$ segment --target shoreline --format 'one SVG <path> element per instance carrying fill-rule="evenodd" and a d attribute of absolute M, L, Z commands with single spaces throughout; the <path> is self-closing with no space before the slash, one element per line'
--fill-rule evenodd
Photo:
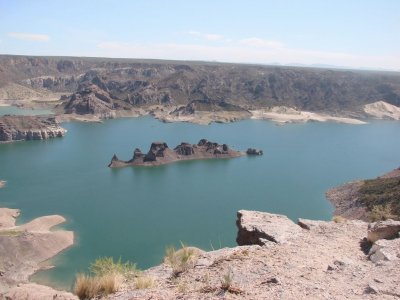
<path fill-rule="evenodd" d="M 269 120 L 278 123 L 292 123 L 319 122 L 332 122 L 348 124 L 359 125 L 367 124 L 367 122 L 357 119 L 344 116 L 333 116 L 328 114 L 296 110 L 292 108 L 286 107 L 274 107 L 270 109 L 251 110 L 252 115 L 251 119 L 262 120 Z"/>
<path fill-rule="evenodd" d="M 296 108 L 284 106 L 264 107 L 256 109 L 251 109 L 243 111 L 195 111 L 190 114 L 174 114 L 175 111 L 183 106 L 176 105 L 170 106 L 154 105 L 139 107 L 134 107 L 130 110 L 112 110 L 108 116 L 96 114 L 65 114 L 60 107 L 52 105 L 44 105 L 45 102 L 39 102 L 24 100 L 22 108 L 37 109 L 47 109 L 52 111 L 59 122 L 69 122 L 73 121 L 84 122 L 102 122 L 107 119 L 128 118 L 132 118 L 150 115 L 156 119 L 166 123 L 173 122 L 185 122 L 202 125 L 208 125 L 212 123 L 230 123 L 245 120 L 266 120 L 274 122 L 278 124 L 314 122 L 332 122 L 344 124 L 360 125 L 367 124 L 369 120 L 386 120 L 400 121 L 400 108 L 382 101 L 379 101 L 365 105 L 361 114 L 357 117 L 351 117 L 345 113 L 332 115 L 328 112 L 316 112 L 297 110 Z M 15 100 L 0 100 L 0 107 L 4 107 L 15 106 L 20 107 Z"/>
<path fill-rule="evenodd" d="M 366 204 L 359 200 L 359 199 L 362 194 L 360 193 L 361 189 L 366 182 L 381 179 L 400 178 L 400 167 L 393 170 L 371 179 L 360 179 L 347 182 L 331 188 L 326 191 L 325 195 L 327 200 L 331 202 L 335 209 L 333 216 L 341 216 L 348 219 L 357 219 L 365 221 L 370 221 L 370 216 L 371 211 Z"/>
<path fill-rule="evenodd" d="M 59 215 L 54 215 L 39 217 L 21 225 L 16 225 L 16 221 L 20 214 L 20 209 L 0 208 L 0 245 L 1 249 L 4 254 L 0 257 L 0 265 L 2 268 L 2 282 L 0 282 L 0 296 L 10 297 L 12 299 L 17 299 L 25 294 L 39 298 L 45 294 L 46 297 L 57 295 L 62 297 L 56 299 L 77 299 L 74 295 L 66 292 L 53 290 L 52 288 L 36 284 L 30 281 L 30 277 L 38 271 L 54 267 L 48 264 L 49 260 L 74 245 L 74 232 L 61 229 L 52 230 L 54 227 L 65 222 L 65 218 Z"/>

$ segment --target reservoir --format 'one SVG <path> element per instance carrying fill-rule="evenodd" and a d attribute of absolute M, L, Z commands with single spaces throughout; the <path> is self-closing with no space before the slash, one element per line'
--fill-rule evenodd
<path fill-rule="evenodd" d="M 165 248 L 173 244 L 178 246 L 181 242 L 207 250 L 235 246 L 236 228 L 235 223 L 237 210 L 242 209 L 265 211 L 287 215 L 294 220 L 301 218 L 330 220 L 334 209 L 324 196 L 328 188 L 356 179 L 373 178 L 400 166 L 400 122 L 373 121 L 366 125 L 351 125 L 331 123 L 313 123 L 278 125 L 268 121 L 249 120 L 228 124 L 215 124 L 204 126 L 187 123 L 162 123 L 149 117 L 111 120 L 100 123 L 63 123 L 68 132 L 65 137 L 51 140 L 0 144 L 0 179 L 8 181 L 6 188 L 0 190 L 0 206 L 21 209 L 19 224 L 43 215 L 61 214 L 69 220 L 62 227 L 74 231 L 76 235 L 74 246 L 52 260 L 56 268 L 36 274 L 34 280 L 57 287 L 70 288 L 76 272 L 86 271 L 91 261 L 104 255 L 136 262 L 140 268 L 147 268 L 162 262 Z M 130 159 L 136 146 L 146 153 L 152 141 L 165 141 L 171 148 L 182 142 L 196 143 L 203 138 L 228 145 L 236 150 L 246 150 L 249 146 L 264 150 L 264 156 L 242 157 L 224 160 L 189 161 L 152 168 L 144 167 L 113 169 L 107 167 L 114 153 L 121 159 Z"/>
<path fill-rule="evenodd" d="M 0 104 L 0 116 L 9 115 L 26 115 L 30 116 L 39 115 L 51 115 L 54 113 L 50 110 L 46 109 L 36 109 L 22 108 L 14 106 L 1 106 Z"/>

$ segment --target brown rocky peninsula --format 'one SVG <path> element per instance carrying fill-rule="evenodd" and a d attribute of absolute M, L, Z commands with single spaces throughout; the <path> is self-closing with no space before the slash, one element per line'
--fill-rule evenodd
<path fill-rule="evenodd" d="M 352 181 L 331 189 L 327 191 L 326 196 L 332 202 L 335 207 L 335 214 L 350 219 L 360 219 L 366 221 L 376 221 L 388 219 L 400 219 L 400 206 L 399 202 L 400 192 L 400 167 L 392 171 L 374 179 L 360 180 Z"/>
<path fill-rule="evenodd" d="M 197 144 L 184 143 L 184 142 L 172 149 L 171 150 L 165 142 L 153 142 L 147 154 L 142 153 L 141 149 L 135 148 L 132 159 L 128 161 L 119 160 L 115 153 L 108 167 L 115 168 L 130 166 L 155 166 L 167 164 L 185 160 L 215 159 L 224 158 L 231 158 L 246 155 L 246 153 L 230 149 L 228 145 L 211 142 L 205 139 L 201 139 Z M 248 149 L 247 154 L 252 155 L 262 155 L 262 150 Z"/>
<path fill-rule="evenodd" d="M 23 116 L 11 116 L 8 115 L 0 117 L 0 143 L 3 142 L 22 141 L 27 140 L 40 140 L 64 136 L 66 130 L 60 126 L 54 117 Z"/>

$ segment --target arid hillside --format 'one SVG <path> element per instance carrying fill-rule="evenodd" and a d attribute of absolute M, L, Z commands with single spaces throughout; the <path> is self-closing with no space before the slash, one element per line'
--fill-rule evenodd
<path fill-rule="evenodd" d="M 230 108 L 234 105 L 246 109 L 255 109 L 267 107 L 284 106 L 294 107 L 301 110 L 335 113 L 345 113 L 349 115 L 364 115 L 363 106 L 377 101 L 381 101 L 400 106 L 400 74 L 395 72 L 381 72 L 269 66 L 176 61 L 95 58 L 55 57 L 34 57 L 1 55 L 0 60 L 0 98 L 4 100 L 8 99 L 36 97 L 50 97 L 49 93 L 61 97 L 68 112 L 86 113 L 85 108 L 91 113 L 98 111 L 104 113 L 108 110 L 125 110 L 152 105 L 174 106 L 201 103 L 201 110 L 213 110 L 216 106 Z"/>

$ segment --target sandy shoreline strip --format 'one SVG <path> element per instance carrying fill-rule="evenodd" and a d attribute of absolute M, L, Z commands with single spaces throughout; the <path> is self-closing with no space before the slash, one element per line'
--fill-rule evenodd
<path fill-rule="evenodd" d="M 251 119 L 257 119 L 270 120 L 274 122 L 281 123 L 301 123 L 310 121 L 325 122 L 333 122 L 358 125 L 364 124 L 368 124 L 366 122 L 353 118 L 332 116 L 330 115 L 318 113 L 303 111 L 299 111 L 295 109 L 287 107 L 279 106 L 281 107 L 274 107 L 270 109 L 251 110 L 252 115 Z"/>
<path fill-rule="evenodd" d="M 21 287 L 25 285 L 29 286 L 29 277 L 37 271 L 46 267 L 46 261 L 53 257 L 62 251 L 72 246 L 74 242 L 74 234 L 72 231 L 60 230 L 51 231 L 53 227 L 66 221 L 64 217 L 57 215 L 46 216 L 37 218 L 23 225 L 16 226 L 16 220 L 20 214 L 19 209 L 0 208 L 0 269 L 2 273 L 2 279 L 0 282 L 0 300 L 2 296 L 13 298 L 10 295 L 21 292 Z M 71 293 L 65 293 L 66 297 L 56 299 L 77 299 Z M 48 287 L 47 292 L 54 295 L 61 293 Z M 38 291 L 23 289 L 23 292 L 32 295 Z"/>

